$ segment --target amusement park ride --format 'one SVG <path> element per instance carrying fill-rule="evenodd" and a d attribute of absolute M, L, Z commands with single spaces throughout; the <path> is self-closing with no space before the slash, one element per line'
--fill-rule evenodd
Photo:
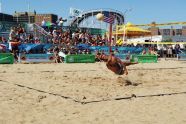
<path fill-rule="evenodd" d="M 71 25 L 78 24 L 78 25 L 86 19 L 90 18 L 88 17 L 96 16 L 101 13 L 109 13 L 114 15 L 115 17 L 116 22 L 117 20 L 117 24 L 122 25 L 120 24 L 124 24 L 124 16 L 122 12 L 115 10 L 111 9 L 107 9 L 101 8 L 103 9 L 98 9 L 86 11 L 81 14 L 81 16 L 75 18 L 71 23 Z"/>
<path fill-rule="evenodd" d="M 116 10 L 106 9 L 95 9 L 97 10 L 93 10 L 87 11 L 82 13 L 81 17 L 78 17 L 73 20 L 71 24 L 78 24 L 78 25 L 82 22 L 88 18 L 92 16 L 96 16 L 96 18 L 98 21 L 102 21 L 103 19 L 104 14 L 102 13 L 108 12 L 116 17 L 115 18 L 116 23 L 112 25 L 109 26 L 109 33 L 108 31 L 109 37 L 109 41 L 110 41 L 112 36 L 115 36 L 115 39 L 119 39 L 116 37 L 121 36 L 119 37 L 123 36 L 123 38 L 122 42 L 125 42 L 126 44 L 125 39 L 127 35 L 127 37 L 148 36 L 152 36 L 150 31 L 149 30 L 145 30 L 140 27 L 152 27 L 169 26 L 186 25 L 186 22 L 180 22 L 162 23 L 155 23 L 155 22 L 148 24 L 132 24 L 126 25 L 129 23 L 125 24 L 124 25 L 125 19 L 123 13 Z M 167 42 L 160 42 L 157 44 L 168 44 Z M 153 44 L 152 42 L 144 42 L 146 43 L 141 43 L 144 44 Z M 169 42 L 169 44 L 176 44 L 175 42 Z M 111 27 L 114 27 L 115 30 L 113 31 L 110 29 L 114 29 Z M 182 44 L 186 44 L 185 42 L 181 42 Z M 129 44 L 134 42 L 126 42 L 129 43 Z M 155 44 L 157 43 L 153 43 Z"/>

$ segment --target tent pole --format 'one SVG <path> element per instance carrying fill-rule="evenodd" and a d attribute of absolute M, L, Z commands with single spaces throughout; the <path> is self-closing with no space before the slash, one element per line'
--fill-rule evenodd
<path fill-rule="evenodd" d="M 123 30 L 124 28 L 123 37 L 123 45 L 125 42 L 125 38 L 126 28 L 124 23 Z"/>
<path fill-rule="evenodd" d="M 116 34 L 115 42 L 116 44 L 118 37 L 118 33 L 117 35 L 118 31 L 118 25 L 116 23 L 116 32 L 115 30 Z"/>
<path fill-rule="evenodd" d="M 111 46 L 112 38 L 112 24 L 110 22 L 109 31 L 109 50 L 110 54 L 112 50 Z"/>

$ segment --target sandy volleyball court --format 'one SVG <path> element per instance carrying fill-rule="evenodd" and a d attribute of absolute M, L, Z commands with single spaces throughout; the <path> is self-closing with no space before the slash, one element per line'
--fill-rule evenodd
<path fill-rule="evenodd" d="M 186 62 L 181 62 L 170 60 L 167 61 L 163 60 L 155 64 L 140 64 L 129 67 L 129 76 L 117 76 L 107 69 L 104 63 L 88 64 L 24 64 L 4 65 L 0 65 L 0 124 L 76 124 L 80 123 L 87 124 L 125 124 L 123 123 L 132 124 L 185 124 L 186 122 Z"/>

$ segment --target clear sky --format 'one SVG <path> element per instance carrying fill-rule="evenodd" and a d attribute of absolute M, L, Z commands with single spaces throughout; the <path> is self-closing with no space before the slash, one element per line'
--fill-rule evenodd
<path fill-rule="evenodd" d="M 132 11 L 130 11 L 126 12 L 126 20 L 131 22 L 135 24 L 141 24 L 152 23 L 150 22 L 155 21 L 158 23 L 173 22 L 182 21 L 186 21 L 186 0 L 5 0 L 0 0 L 2 3 L 2 10 L 4 13 L 13 14 L 15 10 L 16 11 L 27 11 L 28 9 L 28 1 L 29 1 L 30 5 L 30 10 L 36 10 L 37 13 L 52 13 L 56 14 L 61 17 L 61 16 L 65 18 L 68 17 L 69 13 L 69 8 L 71 7 L 81 9 L 86 11 L 87 10 L 99 8 L 110 8 L 118 10 L 124 12 L 127 10 L 132 9 Z"/>

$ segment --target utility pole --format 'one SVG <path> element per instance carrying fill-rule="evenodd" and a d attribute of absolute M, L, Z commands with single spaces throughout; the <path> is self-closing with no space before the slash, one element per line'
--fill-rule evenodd
<path fill-rule="evenodd" d="M 2 21 L 4 21 L 4 16 L 2 6 L 2 0 L 0 0 L 0 13 L 2 13 Z"/>
<path fill-rule="evenodd" d="M 2 0 L 0 2 L 0 13 L 2 13 Z"/>
<path fill-rule="evenodd" d="M 18 13 L 17 12 L 15 13 L 17 17 L 17 25 L 18 23 L 18 19 L 19 21 L 18 17 Z"/>
<path fill-rule="evenodd" d="M 126 13 L 132 11 L 132 9 L 128 9 L 123 13 L 124 17 L 124 21 L 123 30 L 124 28 L 123 37 L 123 43 L 125 43 L 125 40 L 127 36 L 126 35 L 126 23 L 125 25 L 126 19 Z"/>
<path fill-rule="evenodd" d="M 28 1 L 28 22 L 30 25 L 30 14 L 29 16 L 30 9 L 30 5 L 29 0 Z"/>

